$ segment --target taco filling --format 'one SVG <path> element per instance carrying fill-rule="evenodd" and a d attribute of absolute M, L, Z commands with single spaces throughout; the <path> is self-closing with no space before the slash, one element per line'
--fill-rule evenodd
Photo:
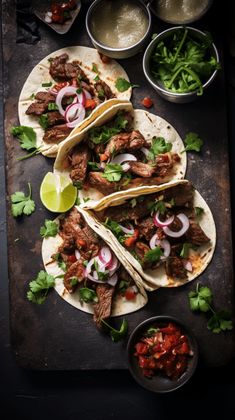
<path fill-rule="evenodd" d="M 45 264 L 48 271 L 50 264 L 56 261 L 60 268 L 64 271 L 63 282 L 66 290 L 65 293 L 74 294 L 78 294 L 81 307 L 86 304 L 91 304 L 93 308 L 95 322 L 98 327 L 102 327 L 102 320 L 108 319 L 112 313 L 112 308 L 114 301 L 120 299 L 124 302 L 137 302 L 139 291 L 134 281 L 129 274 L 120 263 L 116 256 L 106 243 L 91 229 L 77 209 L 73 208 L 59 223 L 59 234 L 62 241 L 56 252 L 51 257 L 51 261 Z"/>
<path fill-rule="evenodd" d="M 187 280 L 188 276 L 192 274 L 197 270 L 201 260 L 201 245 L 210 244 L 210 239 L 203 230 L 200 225 L 200 218 L 203 217 L 203 208 L 194 207 L 194 190 L 192 184 L 187 182 L 165 189 L 153 194 L 145 195 L 130 199 L 126 201 L 124 206 L 109 207 L 103 211 L 95 214 L 102 220 L 106 228 L 110 229 L 124 248 L 129 251 L 142 267 L 143 271 L 147 271 L 162 267 L 164 268 L 166 276 L 170 279 Z"/>
<path fill-rule="evenodd" d="M 181 158 L 179 154 L 171 151 L 172 147 L 172 143 L 168 142 L 162 137 L 153 136 L 152 138 L 147 140 L 144 135 L 140 130 L 135 128 L 134 119 L 134 113 L 123 110 L 119 110 L 113 118 L 102 125 L 92 127 L 87 133 L 85 140 L 71 149 L 69 153 L 64 160 L 64 168 L 70 168 L 70 177 L 75 185 L 78 187 L 82 186 L 87 189 L 92 188 L 96 189 L 105 196 L 115 192 L 145 185 L 157 185 L 167 181 L 173 177 L 176 165 L 180 164 Z"/>
<path fill-rule="evenodd" d="M 69 56 L 66 52 L 60 55 L 50 59 L 50 64 L 49 73 L 53 80 L 52 82 L 42 84 L 43 87 L 47 87 L 46 91 L 39 91 L 34 95 L 34 100 L 26 110 L 26 114 L 38 117 L 40 126 L 45 130 L 43 141 L 47 143 L 59 143 L 66 138 L 75 127 L 88 116 L 95 107 L 106 100 L 116 97 L 107 83 L 103 81 L 94 62 L 93 66 L 96 77 L 92 82 L 80 66 L 80 62 L 76 60 L 69 62 Z"/>

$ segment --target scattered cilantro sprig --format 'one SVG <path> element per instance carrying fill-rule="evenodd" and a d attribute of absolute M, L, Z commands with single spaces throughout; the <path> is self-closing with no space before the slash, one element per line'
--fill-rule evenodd
<path fill-rule="evenodd" d="M 17 217 L 23 215 L 23 214 L 28 216 L 32 214 L 35 210 L 35 204 L 34 200 L 31 199 L 32 193 L 31 185 L 29 182 L 28 185 L 29 192 L 28 196 L 25 196 L 25 193 L 21 192 L 18 191 L 11 195 L 11 209 L 13 217 Z"/>
<path fill-rule="evenodd" d="M 111 338 L 113 342 L 117 342 L 124 338 L 126 336 L 128 329 L 128 324 L 127 320 L 123 319 L 122 323 L 119 329 L 120 330 L 115 329 L 104 320 L 102 318 L 101 322 L 109 329 Z"/>
<path fill-rule="evenodd" d="M 57 223 L 53 221 L 46 219 L 43 226 L 40 229 L 40 234 L 43 238 L 52 237 L 56 236 L 57 233 L 59 228 Z"/>
<path fill-rule="evenodd" d="M 96 292 L 92 289 L 85 287 L 79 289 L 79 296 L 81 301 L 83 302 L 89 303 L 98 302 L 98 298 Z"/>
<path fill-rule="evenodd" d="M 119 164 L 114 164 L 108 163 L 110 164 L 106 164 L 104 169 L 104 173 L 102 174 L 103 178 L 107 179 L 110 182 L 116 182 L 120 181 L 124 172 L 122 166 Z"/>
<path fill-rule="evenodd" d="M 154 263 L 159 261 L 163 253 L 162 249 L 158 246 L 153 249 L 145 253 L 144 257 L 144 261 L 148 263 Z"/>
<path fill-rule="evenodd" d="M 120 77 L 116 80 L 115 85 L 116 89 L 120 92 L 123 92 L 131 88 L 139 87 L 139 85 L 135 84 L 133 84 L 127 80 L 123 78 Z"/>
<path fill-rule="evenodd" d="M 33 129 L 33 128 L 26 126 L 16 126 L 11 128 L 10 132 L 13 136 L 18 138 L 19 140 L 20 145 L 23 150 L 32 151 L 26 155 L 22 157 L 17 158 L 18 161 L 27 159 L 28 158 L 34 155 L 41 153 L 40 149 L 41 148 L 36 146 L 36 133 Z"/>
<path fill-rule="evenodd" d="M 193 151 L 200 152 L 203 145 L 203 140 L 199 137 L 197 133 L 192 132 L 188 132 L 184 140 L 184 142 L 186 146 L 184 150 L 181 153 L 189 151 Z"/>
<path fill-rule="evenodd" d="M 36 279 L 30 282 L 29 285 L 29 289 L 31 289 L 27 292 L 27 296 L 28 300 L 34 303 L 41 304 L 45 302 L 49 289 L 53 287 L 55 284 L 55 278 L 44 271 L 42 269 L 38 274 Z"/>
<path fill-rule="evenodd" d="M 220 310 L 216 312 L 212 306 L 213 300 L 213 295 L 211 289 L 208 287 L 204 287 L 197 284 L 196 290 L 188 293 L 190 307 L 192 311 L 200 311 L 205 313 L 209 313 L 212 315 L 209 319 L 206 327 L 214 333 L 220 333 L 221 331 L 232 330 L 233 326 L 230 313 L 224 310 Z"/>
<path fill-rule="evenodd" d="M 103 125 L 100 127 L 95 127 L 90 129 L 88 133 L 89 139 L 93 144 L 103 144 L 107 143 L 112 136 L 116 134 L 118 134 L 125 129 L 128 123 L 128 121 L 125 117 L 124 113 L 122 112 L 118 112 L 114 119 L 112 121 L 112 125 Z"/>

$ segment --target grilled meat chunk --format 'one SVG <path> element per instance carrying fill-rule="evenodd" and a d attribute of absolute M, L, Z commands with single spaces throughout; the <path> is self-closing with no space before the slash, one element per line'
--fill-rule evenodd
<path fill-rule="evenodd" d="M 103 214 L 103 219 L 104 221 L 107 217 L 115 221 L 120 222 L 132 220 L 137 220 L 147 215 L 149 212 L 148 208 L 141 202 L 136 204 L 136 206 L 132 208 L 127 205 L 122 206 L 122 208 L 118 207 L 110 207 L 105 210 Z"/>
<path fill-rule="evenodd" d="M 123 190 L 133 188 L 146 185 L 158 185 L 162 183 L 163 182 L 161 178 L 152 176 L 153 177 L 148 178 L 144 178 L 140 177 L 132 179 L 128 182 L 128 184 L 125 182 L 121 182 L 120 180 L 120 186 L 117 187 L 121 190 Z"/>
<path fill-rule="evenodd" d="M 53 93 L 45 91 L 41 91 L 43 92 L 37 92 L 36 96 L 35 94 L 35 99 L 40 102 L 46 102 L 47 104 L 52 103 L 54 103 L 56 98 L 56 97 Z"/>
<path fill-rule="evenodd" d="M 110 157 L 113 153 L 117 154 L 123 151 L 128 152 L 135 151 L 133 150 L 138 150 L 147 145 L 147 143 L 145 139 L 141 133 L 137 130 L 129 133 L 127 132 L 118 134 L 113 136 L 110 140 L 106 147 L 105 152 L 106 156 Z"/>
<path fill-rule="evenodd" d="M 201 245 L 209 242 L 210 240 L 207 236 L 202 229 L 199 224 L 196 223 L 191 221 L 190 224 L 189 228 L 185 235 L 188 242 L 192 243 L 192 244 L 200 246 Z"/>
<path fill-rule="evenodd" d="M 180 156 L 176 153 L 170 154 L 172 153 L 164 153 L 166 154 L 161 154 L 157 155 L 155 159 L 156 165 L 155 170 L 155 174 L 163 178 L 168 175 L 171 174 L 174 169 L 175 163 L 178 163 L 180 160 Z"/>
<path fill-rule="evenodd" d="M 169 257 L 166 263 L 166 271 L 167 275 L 173 278 L 184 279 L 188 278 L 187 277 L 187 272 L 184 266 L 182 258 L 181 258 L 177 256 L 173 256 Z"/>
<path fill-rule="evenodd" d="M 94 87 L 97 93 L 98 98 L 103 101 L 107 99 L 110 99 L 115 97 L 115 96 L 108 85 L 102 80 L 100 80 L 94 84 Z"/>
<path fill-rule="evenodd" d="M 110 317 L 111 314 L 112 300 L 114 293 L 115 288 L 107 284 L 101 284 L 96 287 L 96 291 L 98 299 L 98 303 L 93 304 L 94 312 L 94 320 L 97 326 L 101 328 L 101 323 L 102 319 L 106 319 Z"/>
<path fill-rule="evenodd" d="M 181 184 L 177 185 L 169 189 L 167 189 L 159 193 L 159 195 L 164 196 L 163 200 L 166 201 L 170 201 L 173 197 L 175 205 L 175 206 L 180 207 L 184 207 L 182 206 L 189 207 L 189 208 L 193 207 L 193 202 L 194 190 L 192 184 L 188 182 L 189 183 Z"/>
<path fill-rule="evenodd" d="M 78 61 L 74 61 L 71 63 L 67 63 L 68 58 L 69 58 L 68 54 L 65 53 L 61 55 L 52 59 L 50 64 L 50 68 L 49 72 L 53 79 L 58 80 L 63 80 L 63 81 L 67 80 L 76 79 L 83 80 L 87 83 L 89 83 L 89 80 L 82 69 L 80 68 L 79 63 Z"/>
<path fill-rule="evenodd" d="M 59 125 L 53 126 L 53 127 L 46 130 L 44 136 L 43 135 L 43 140 L 47 143 L 55 143 L 57 144 L 64 140 L 70 133 L 73 130 L 70 128 L 66 126 L 68 125 L 64 124 Z"/>
<path fill-rule="evenodd" d="M 109 181 L 102 176 L 102 173 L 98 172 L 90 172 L 88 176 L 88 182 L 91 187 L 96 188 L 103 194 L 106 195 L 108 195 L 116 191 L 117 191 L 117 189 L 118 183 Z"/>
<path fill-rule="evenodd" d="M 148 164 L 136 161 L 131 161 L 127 163 L 130 165 L 130 172 L 134 173 L 134 174 L 144 178 L 149 177 L 151 177 L 155 171 L 155 168 L 152 166 Z"/>
<path fill-rule="evenodd" d="M 39 116 L 46 112 L 48 107 L 49 102 L 50 103 L 54 103 L 55 101 L 55 95 L 51 94 L 53 93 L 42 91 L 44 92 L 38 92 L 35 96 L 36 101 L 31 104 L 30 105 L 26 111 L 26 114 L 29 115 L 35 115 Z"/>
<path fill-rule="evenodd" d="M 145 254 L 150 251 L 150 249 L 148 245 L 140 241 L 136 242 L 134 250 L 136 254 L 141 262 L 142 266 L 145 268 L 152 265 L 150 262 L 150 264 L 145 261 Z"/>
<path fill-rule="evenodd" d="M 87 168 L 88 162 L 90 158 L 90 152 L 88 147 L 84 144 L 80 145 L 79 145 L 73 149 L 72 153 L 69 158 L 71 163 L 72 169 L 70 176 L 73 182 L 78 181 L 83 182 L 85 179 L 87 171 Z"/>
<path fill-rule="evenodd" d="M 64 124 L 65 122 L 65 118 L 61 115 L 59 111 L 51 111 L 47 113 L 47 119 L 49 128 L 50 127 L 61 124 Z"/>
<path fill-rule="evenodd" d="M 85 271 L 84 266 L 82 261 L 76 261 L 70 266 L 65 274 L 64 279 L 64 285 L 66 289 L 67 289 L 69 293 L 73 293 L 76 290 L 77 286 L 77 282 L 76 284 L 72 284 L 72 278 L 74 277 L 76 278 L 78 283 L 84 280 L 85 279 L 84 272 Z"/>
<path fill-rule="evenodd" d="M 153 217 L 149 217 L 142 219 L 139 223 L 138 221 L 138 226 L 139 234 L 140 238 L 144 238 L 148 241 L 150 240 L 152 236 L 156 233 L 156 227 L 153 222 Z"/>

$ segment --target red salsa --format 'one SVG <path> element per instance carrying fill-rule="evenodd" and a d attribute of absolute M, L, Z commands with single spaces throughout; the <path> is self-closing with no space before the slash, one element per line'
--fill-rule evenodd
<path fill-rule="evenodd" d="M 176 380 L 186 371 L 189 358 L 194 354 L 190 346 L 187 336 L 183 334 L 179 326 L 171 322 L 162 327 L 156 327 L 154 326 L 148 329 L 141 339 L 135 346 L 136 351 L 134 355 L 138 358 L 138 364 L 143 370 L 144 376 L 151 377 L 156 373 L 161 373 L 173 380 Z"/>

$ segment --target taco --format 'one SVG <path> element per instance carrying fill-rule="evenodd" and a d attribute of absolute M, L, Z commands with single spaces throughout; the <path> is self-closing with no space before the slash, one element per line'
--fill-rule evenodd
<path fill-rule="evenodd" d="M 186 154 L 179 153 L 184 149 L 184 145 L 180 137 L 172 125 L 160 117 L 141 109 L 135 110 L 130 102 L 117 104 L 108 109 L 92 123 L 78 134 L 64 141 L 60 146 L 54 167 L 54 171 L 69 176 L 75 185 L 81 190 L 80 197 L 86 196 L 94 200 L 99 200 L 111 194 L 113 198 L 131 188 L 162 184 L 173 179 L 183 179 L 186 169 Z"/>
<path fill-rule="evenodd" d="M 212 258 L 215 249 L 216 239 L 215 223 L 210 209 L 198 191 L 194 189 L 191 183 L 186 180 L 176 182 L 172 182 L 158 187 L 149 187 L 129 192 L 126 196 L 112 201 L 108 198 L 101 205 L 93 206 L 92 216 L 102 224 L 103 234 L 109 233 L 109 237 L 119 251 L 141 276 L 148 291 L 160 287 L 174 287 L 179 286 L 197 277 L 205 270 Z"/>
<path fill-rule="evenodd" d="M 117 316 L 133 312 L 144 306 L 147 302 L 146 292 L 143 288 L 140 276 L 133 269 L 128 262 L 123 266 L 119 260 L 119 256 L 114 245 L 111 250 L 109 246 L 110 242 L 105 236 L 100 237 L 96 226 L 92 227 L 91 220 L 88 215 L 88 223 L 86 220 L 86 214 L 80 208 L 74 207 L 69 213 L 56 219 L 58 226 L 58 234 L 54 237 L 44 238 L 42 246 L 42 256 L 45 268 L 48 273 L 56 277 L 55 289 L 64 300 L 82 311 L 94 314 L 94 321 L 98 327 L 102 326 L 102 320 L 105 320 L 111 316 Z"/>
<path fill-rule="evenodd" d="M 37 133 L 37 144 L 44 155 L 55 158 L 58 148 L 58 144 L 70 135 L 74 127 L 78 127 L 77 132 L 92 121 L 106 109 L 116 103 L 116 99 L 121 99 L 129 100 L 131 95 L 131 88 L 119 93 L 114 84 L 119 77 L 129 80 L 125 70 L 114 60 L 110 59 L 103 62 L 104 58 L 93 48 L 78 46 L 60 49 L 49 55 L 39 62 L 31 72 L 24 85 L 19 98 L 18 111 L 20 124 L 24 126 L 31 126 Z"/>

